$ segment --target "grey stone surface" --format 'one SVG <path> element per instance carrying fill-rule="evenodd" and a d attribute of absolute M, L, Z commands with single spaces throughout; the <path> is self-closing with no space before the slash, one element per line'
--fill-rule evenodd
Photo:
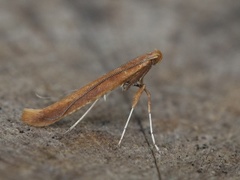
<path fill-rule="evenodd" d="M 0 179 L 193 179 L 240 179 L 240 79 L 240 2 L 219 0 L 205 1 L 166 1 L 120 1 L 100 0 L 96 1 L 54 0 L 29 1 L 25 0 L 12 1 L 0 0 L 0 7 Z M 164 56 L 162 63 L 154 67 L 144 79 L 152 95 L 152 114 L 156 141 L 162 151 L 159 155 L 152 146 L 147 115 L 147 99 L 144 95 L 135 111 L 120 148 L 117 144 L 130 109 L 132 96 L 137 89 L 133 88 L 124 94 L 119 88 L 109 95 L 106 102 L 100 101 L 91 113 L 74 130 L 67 134 L 63 134 L 83 113 L 85 108 L 51 126 L 43 128 L 35 128 L 22 123 L 20 119 L 23 108 L 41 108 L 50 104 L 67 92 L 80 87 L 112 69 L 139 55 L 155 49 L 160 49 Z M 50 99 L 40 99 L 36 97 L 35 92 L 43 96 L 50 96 Z"/>

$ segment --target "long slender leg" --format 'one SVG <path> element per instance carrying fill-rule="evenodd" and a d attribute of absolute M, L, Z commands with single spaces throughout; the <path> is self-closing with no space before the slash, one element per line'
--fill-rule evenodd
<path fill-rule="evenodd" d="M 72 125 L 65 133 L 67 133 L 71 131 L 79 122 L 83 119 L 94 106 L 99 99 L 96 99 L 89 108 L 81 117 L 81 118 Z"/>
<path fill-rule="evenodd" d="M 124 129 L 122 133 L 121 137 L 118 144 L 119 147 L 123 138 L 129 122 L 133 111 L 139 100 L 139 99 L 145 88 L 145 85 L 143 85 L 136 93 L 134 96 L 132 104 L 132 108 L 130 112 L 126 123 L 124 127 Z"/>
<path fill-rule="evenodd" d="M 160 152 L 159 147 L 156 145 L 154 136 L 153 131 L 152 123 L 151 112 L 151 95 L 149 91 L 145 88 L 144 90 L 146 93 L 148 97 L 148 111 L 149 117 L 150 131 L 151 136 L 153 143 L 153 144 L 158 152 Z"/>
<path fill-rule="evenodd" d="M 121 137 L 119 141 L 118 145 L 119 147 L 123 138 L 127 127 L 130 119 L 133 111 L 134 109 L 133 107 L 130 112 L 126 123 L 124 127 L 124 129 L 122 133 Z"/>

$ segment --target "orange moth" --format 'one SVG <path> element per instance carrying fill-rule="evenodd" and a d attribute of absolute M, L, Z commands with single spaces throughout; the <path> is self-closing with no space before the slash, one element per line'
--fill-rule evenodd
<path fill-rule="evenodd" d="M 24 109 L 22 115 L 22 121 L 30 125 L 39 127 L 51 125 L 66 116 L 73 113 L 89 103 L 94 102 L 90 107 L 84 114 L 67 132 L 73 129 L 86 115 L 92 108 L 99 99 L 118 87 L 121 86 L 124 91 L 128 90 L 131 86 L 135 86 L 139 88 L 133 98 L 131 111 L 130 112 L 126 123 L 119 142 L 118 144 L 120 145 L 124 135 L 131 116 L 134 109 L 137 104 L 142 93 L 145 92 L 148 98 L 148 110 L 150 126 L 150 131 L 153 143 L 156 149 L 159 151 L 159 149 L 155 142 L 155 139 L 153 134 L 151 112 L 151 96 L 145 85 L 143 81 L 144 76 L 148 73 L 152 66 L 156 64 L 162 60 L 162 54 L 159 50 L 155 50 L 151 52 L 138 57 L 115 69 L 102 76 L 86 85 L 62 99 L 58 101 L 53 104 L 41 109 Z"/>

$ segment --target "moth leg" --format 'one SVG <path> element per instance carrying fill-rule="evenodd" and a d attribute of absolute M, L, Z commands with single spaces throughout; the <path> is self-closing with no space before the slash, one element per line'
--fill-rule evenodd
<path fill-rule="evenodd" d="M 107 95 L 105 93 L 103 97 L 104 101 L 108 100 L 107 99 Z"/>
<path fill-rule="evenodd" d="M 79 122 L 83 119 L 94 106 L 99 99 L 96 99 L 89 108 L 81 117 L 81 118 L 74 123 L 65 133 L 67 133 L 71 131 Z"/>
<path fill-rule="evenodd" d="M 146 92 L 148 99 L 148 111 L 149 117 L 150 131 L 151 136 L 153 143 L 153 144 L 158 152 L 160 152 L 159 147 L 156 145 L 154 136 L 153 131 L 152 123 L 151 112 L 151 95 L 149 91 L 145 88 L 144 91 Z"/>
<path fill-rule="evenodd" d="M 132 107 L 130 112 L 126 123 L 123 130 L 121 137 L 119 141 L 118 146 L 120 146 L 120 145 L 125 133 L 129 122 L 134 109 L 137 104 L 139 100 L 141 95 L 145 89 L 145 85 L 142 85 L 138 90 L 134 96 L 132 103 Z"/>

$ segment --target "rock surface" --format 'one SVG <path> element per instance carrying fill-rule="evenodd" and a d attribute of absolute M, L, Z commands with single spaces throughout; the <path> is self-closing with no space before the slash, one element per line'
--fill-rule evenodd
<path fill-rule="evenodd" d="M 114 1 L 106 0 L 90 1 L 64 0 L 18 1 L 1 0 L 0 5 L 0 145 L 0 179 L 138 179 L 240 179 L 240 61 L 240 13 L 240 2 L 219 0 L 205 1 L 166 1 Z M 137 88 L 132 88 L 123 94 L 120 88 L 110 94 L 105 103 L 102 99 L 80 124 L 68 134 L 63 133 L 85 112 L 85 108 L 57 123 L 49 127 L 35 128 L 22 123 L 20 119 L 23 108 L 42 108 L 57 100 L 69 91 L 77 89 L 101 75 L 137 56 L 156 49 L 160 49 L 164 56 L 162 63 L 153 67 L 146 77 L 145 82 L 152 96 L 152 107 L 153 127 L 156 141 L 161 151 L 161 155 L 153 148 L 149 131 L 149 125 L 147 113 L 147 99 L 144 94 L 133 115 L 120 148 L 117 145 L 131 106 L 131 99 Z M 34 93 L 52 98 L 39 99 Z"/>

